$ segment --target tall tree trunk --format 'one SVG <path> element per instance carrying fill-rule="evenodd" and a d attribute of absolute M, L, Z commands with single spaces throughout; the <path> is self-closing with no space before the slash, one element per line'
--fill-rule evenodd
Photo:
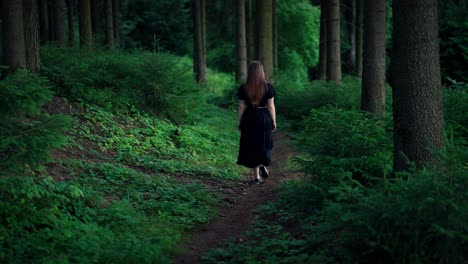
<path fill-rule="evenodd" d="M 264 67 L 267 78 L 273 79 L 273 27 L 272 23 L 273 21 L 272 16 L 273 4 L 272 0 L 261 0 L 257 2 L 259 3 L 258 7 L 257 5 L 258 15 L 260 19 L 258 50 L 259 59 L 262 63 Z"/>
<path fill-rule="evenodd" d="M 204 23 L 205 19 L 203 18 L 204 12 L 201 10 L 204 6 L 204 0 L 193 0 L 193 8 L 194 30 L 194 68 L 195 78 L 198 83 L 206 83 L 206 49 L 204 49 L 204 45 L 205 41 L 204 39 L 205 35 L 203 27 L 206 25 Z"/>
<path fill-rule="evenodd" d="M 364 50 L 363 73 L 362 83 L 361 104 L 361 109 L 383 117 L 385 110 L 385 88 L 386 55 L 385 51 L 386 31 L 386 0 L 373 0 L 371 1 L 365 1 L 364 43 Z"/>
<path fill-rule="evenodd" d="M 207 51 L 206 36 L 206 0 L 200 0 L 201 4 L 200 12 L 202 25 L 201 29 L 202 37 L 201 57 L 202 67 L 200 83 L 206 83 L 207 79 L 206 75 L 207 73 L 207 60 L 206 56 Z"/>
<path fill-rule="evenodd" d="M 117 46 L 119 46 L 120 41 L 119 22 L 120 4 L 120 0 L 113 0 L 112 6 L 113 10 L 112 9 L 113 19 L 113 24 L 114 40 L 114 44 Z"/>
<path fill-rule="evenodd" d="M 25 43 L 26 61 L 26 65 L 28 69 L 32 72 L 38 73 L 40 70 L 40 56 L 39 33 L 39 4 L 38 0 L 23 0 L 24 16 L 24 35 Z"/>
<path fill-rule="evenodd" d="M 356 0 L 357 5 L 356 9 L 357 13 L 356 18 L 356 74 L 359 78 L 360 77 L 362 76 L 363 68 L 363 31 L 364 9 L 364 0 Z"/>
<path fill-rule="evenodd" d="M 68 38 L 69 46 L 74 46 L 75 40 L 75 29 L 74 14 L 75 4 L 75 0 L 67 0 L 68 21 Z"/>
<path fill-rule="evenodd" d="M 112 1 L 114 0 L 105 0 L 105 7 L 106 27 L 106 46 L 111 49 L 114 43 L 114 31 L 113 26 Z"/>
<path fill-rule="evenodd" d="M 318 64 L 319 68 L 319 78 L 323 80 L 325 80 L 327 75 L 326 76 L 327 66 L 327 4 L 327 0 L 321 0 L 321 5 L 320 26 L 320 30 L 319 51 L 319 60 Z"/>
<path fill-rule="evenodd" d="M 333 81 L 341 85 L 341 68 L 340 31 L 340 11 L 339 0 L 329 0 L 327 8 L 328 13 L 327 34 L 328 39 L 327 44 L 327 79 Z"/>
<path fill-rule="evenodd" d="M 92 25 L 91 16 L 91 9 L 90 0 L 79 0 L 79 11 L 80 9 L 79 15 L 79 19 L 80 41 L 80 46 L 83 47 L 92 47 L 93 45 Z"/>
<path fill-rule="evenodd" d="M 18 68 L 25 68 L 26 66 L 25 42 L 24 35 L 23 8 L 23 0 L 3 0 L 3 4 L 1 10 L 2 14 L 3 38 L 3 64 L 4 64 L 10 67 L 6 72 L 12 72 Z"/>
<path fill-rule="evenodd" d="M 99 32 L 99 0 L 90 0 L 91 8 L 91 12 L 92 30 L 92 34 L 95 40 L 96 38 L 96 37 Z"/>
<path fill-rule="evenodd" d="M 64 0 L 53 0 L 54 5 L 54 9 L 53 22 L 55 30 L 54 29 L 56 36 L 56 41 L 59 47 L 64 47 L 67 45 L 67 41 L 65 25 L 66 24 L 65 15 L 65 11 L 66 9 Z"/>
<path fill-rule="evenodd" d="M 439 160 L 433 151 L 444 148 L 443 126 L 442 93 L 439 54 L 437 0 L 393 0 L 393 42 L 390 78 L 393 90 L 394 147 L 394 171 L 401 171 L 409 168 L 406 158 L 411 162 L 415 163 L 417 167 L 436 164 Z"/>
<path fill-rule="evenodd" d="M 48 42 L 49 41 L 48 24 L 48 7 L 47 0 L 40 0 L 40 30 L 41 42 L 44 43 Z"/>
<path fill-rule="evenodd" d="M 247 43 L 247 59 L 248 61 L 252 61 L 256 59 L 255 50 L 255 30 L 254 23 L 255 25 L 254 10 L 254 0 L 246 0 L 247 2 L 246 9 L 247 19 L 246 17 Z"/>
<path fill-rule="evenodd" d="M 45 1 L 47 2 L 48 14 L 48 26 L 49 32 L 48 30 L 49 35 L 48 40 L 52 42 L 56 41 L 57 39 L 56 29 L 54 25 L 54 16 L 55 18 L 54 5 L 55 5 L 54 0 L 49 0 L 51 1 Z"/>
<path fill-rule="evenodd" d="M 354 74 L 355 74 L 356 67 L 356 31 L 355 27 L 356 23 L 356 0 L 347 0 L 347 9 L 345 13 L 346 15 L 346 23 L 348 34 L 348 38 L 350 47 L 347 58 L 347 63 L 349 73 Z"/>
<path fill-rule="evenodd" d="M 277 0 L 272 0 L 272 15 L 273 35 L 273 75 L 276 76 L 278 67 L 278 39 L 277 32 L 278 34 L 277 25 Z"/>
<path fill-rule="evenodd" d="M 242 82 L 246 80 L 247 72 L 247 55 L 246 32 L 246 27 L 245 4 L 245 0 L 241 0 L 236 2 L 237 24 L 237 36 L 236 40 L 237 54 L 236 77 L 236 82 L 238 83 Z"/>

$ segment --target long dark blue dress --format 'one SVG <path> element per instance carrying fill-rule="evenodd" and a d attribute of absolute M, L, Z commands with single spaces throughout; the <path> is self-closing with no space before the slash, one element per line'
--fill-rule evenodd
<path fill-rule="evenodd" d="M 241 118 L 240 126 L 241 134 L 237 164 L 250 168 L 256 167 L 260 165 L 269 166 L 271 163 L 272 150 L 273 146 L 272 135 L 273 121 L 267 107 L 268 99 L 275 97 L 275 91 L 273 85 L 269 84 L 267 86 L 267 90 L 258 107 L 252 105 L 247 96 L 243 84 L 238 88 L 238 100 L 244 100 L 247 106 Z"/>

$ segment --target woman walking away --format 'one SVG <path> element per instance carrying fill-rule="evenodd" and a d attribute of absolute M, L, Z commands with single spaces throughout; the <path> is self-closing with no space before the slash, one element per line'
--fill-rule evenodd
<path fill-rule="evenodd" d="M 263 183 L 262 177 L 266 179 L 269 175 L 267 168 L 271 163 L 272 149 L 273 147 L 272 134 L 276 129 L 276 117 L 274 101 L 275 93 L 273 85 L 267 82 L 262 63 L 255 61 L 248 66 L 248 72 L 247 81 L 239 87 L 238 92 L 239 105 L 238 118 L 238 127 L 241 133 L 239 152 L 237 164 L 253 169 L 255 183 Z"/>

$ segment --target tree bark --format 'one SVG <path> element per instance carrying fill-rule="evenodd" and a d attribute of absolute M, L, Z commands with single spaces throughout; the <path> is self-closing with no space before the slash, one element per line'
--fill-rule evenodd
<path fill-rule="evenodd" d="M 364 9 L 364 0 L 355 0 L 357 1 L 357 5 L 356 9 L 357 13 L 356 20 L 356 74 L 358 77 L 362 77 L 363 67 L 363 31 Z"/>
<path fill-rule="evenodd" d="M 272 23 L 273 21 L 272 16 L 273 4 L 272 0 L 262 0 L 258 1 L 259 5 L 257 6 L 258 14 L 260 20 L 259 35 L 259 39 L 258 46 L 259 44 L 258 53 L 259 59 L 263 64 L 266 76 L 269 80 L 273 79 L 273 31 L 273 27 Z"/>
<path fill-rule="evenodd" d="M 96 39 L 96 37 L 99 32 L 99 3 L 98 5 L 99 0 L 90 0 L 91 8 L 91 14 L 92 30 L 92 34 L 94 39 Z"/>
<path fill-rule="evenodd" d="M 118 0 L 113 0 L 112 6 L 113 10 L 112 9 L 113 19 L 113 23 L 114 41 L 114 45 L 119 46 L 120 40 L 119 23 L 120 5 L 120 1 Z"/>
<path fill-rule="evenodd" d="M 386 55 L 385 51 L 386 33 L 386 0 L 374 0 L 370 1 L 365 1 L 364 48 L 363 75 L 362 82 L 361 105 L 361 110 L 370 112 L 379 116 L 384 116 L 385 111 Z"/>
<path fill-rule="evenodd" d="M 90 0 L 79 0 L 79 8 L 80 10 L 79 15 L 79 19 L 80 41 L 80 46 L 83 47 L 92 47 L 93 45 L 92 25 L 91 14 L 91 9 Z"/>
<path fill-rule="evenodd" d="M 355 74 L 356 67 L 356 27 L 355 29 L 356 21 L 356 0 L 347 0 L 347 9 L 345 13 L 346 15 L 346 23 L 348 34 L 348 38 L 350 46 L 350 47 L 347 58 L 347 63 L 349 73 L 354 74 Z"/>
<path fill-rule="evenodd" d="M 40 56 L 39 33 L 39 4 L 38 0 L 23 0 L 24 16 L 24 35 L 25 43 L 26 63 L 26 67 L 32 72 L 38 73 L 40 70 Z"/>
<path fill-rule="evenodd" d="M 318 64 L 319 72 L 319 78 L 323 80 L 325 80 L 327 75 L 326 76 L 327 64 L 327 11 L 326 7 L 327 7 L 326 0 L 321 0 L 321 5 L 320 26 L 320 30 L 319 51 L 319 60 Z"/>
<path fill-rule="evenodd" d="M 246 32 L 246 27 L 245 4 L 245 0 L 239 0 L 236 5 L 237 21 L 237 36 L 236 40 L 237 52 L 236 78 L 236 83 L 245 82 L 247 75 L 247 55 Z"/>
<path fill-rule="evenodd" d="M 207 75 L 206 77 L 207 71 L 207 60 L 206 56 L 207 51 L 206 36 L 206 0 L 200 0 L 201 4 L 201 9 L 200 7 L 201 14 L 201 20 L 202 24 L 201 28 L 202 40 L 201 55 L 202 53 L 201 60 L 202 70 L 201 72 L 200 83 L 206 83 L 207 81 Z"/>
<path fill-rule="evenodd" d="M 328 80 L 333 81 L 340 85 L 342 76 L 341 75 L 341 68 L 340 31 L 340 11 L 339 0 L 329 0 L 327 8 L 328 19 L 327 28 L 327 35 L 328 39 L 327 44 L 327 76 Z"/>
<path fill-rule="evenodd" d="M 55 10 L 54 5 L 55 5 L 54 0 L 46 1 L 47 3 L 48 13 L 48 33 L 49 35 L 48 40 L 52 42 L 54 42 L 57 40 L 56 31 L 54 24 L 54 17 L 55 15 L 54 8 Z"/>
<path fill-rule="evenodd" d="M 256 59 L 255 52 L 255 30 L 254 23 L 255 25 L 254 10 L 254 5 L 253 0 L 245 0 L 247 1 L 246 12 L 247 16 L 246 20 L 247 40 L 247 59 L 248 61 L 252 61 Z"/>
<path fill-rule="evenodd" d="M 106 45 L 108 48 L 112 48 L 114 44 L 114 31 L 113 26 L 112 1 L 114 0 L 105 0 L 105 8 L 106 28 Z"/>
<path fill-rule="evenodd" d="M 48 42 L 49 41 L 48 24 L 48 7 L 47 0 L 40 0 L 40 30 L 41 42 L 44 43 Z"/>
<path fill-rule="evenodd" d="M 75 0 L 67 0 L 68 26 L 68 42 L 69 46 L 74 46 L 75 40 L 75 25 L 74 14 L 75 4 Z"/>
<path fill-rule="evenodd" d="M 193 0 L 193 10 L 194 32 L 194 72 L 197 83 L 206 83 L 206 58 L 205 39 L 204 41 L 205 35 L 205 30 L 202 28 L 206 25 L 204 23 L 205 19 L 203 17 L 204 13 L 202 10 L 204 6 L 204 0 Z"/>
<path fill-rule="evenodd" d="M 8 73 L 12 72 L 18 68 L 25 68 L 26 66 L 25 42 L 24 35 L 23 8 L 23 0 L 3 0 L 2 10 L 3 41 L 3 64 L 4 64 L 10 67 L 6 72 Z"/>
<path fill-rule="evenodd" d="M 272 15 L 273 35 L 273 76 L 276 76 L 278 67 L 278 39 L 277 32 L 278 34 L 277 19 L 277 0 L 272 0 Z"/>
<path fill-rule="evenodd" d="M 437 0 L 420 1 L 416 0 L 393 0 L 393 43 L 390 73 L 393 91 L 394 146 L 394 171 L 408 170 L 410 166 L 406 161 L 413 162 L 418 168 L 438 164 L 439 158 L 434 154 L 434 150 L 444 149 L 442 98 L 442 93 L 439 54 L 438 27 Z"/>
<path fill-rule="evenodd" d="M 54 9 L 53 14 L 53 22 L 56 39 L 55 40 L 57 43 L 59 47 L 64 47 L 67 45 L 67 41 L 65 25 L 66 24 L 65 15 L 65 4 L 64 0 L 52 0 Z"/>

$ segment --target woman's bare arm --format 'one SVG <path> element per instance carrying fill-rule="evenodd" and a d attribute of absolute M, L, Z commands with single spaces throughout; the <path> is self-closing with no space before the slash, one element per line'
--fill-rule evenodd
<path fill-rule="evenodd" d="M 274 98 L 270 98 L 272 99 L 268 99 L 268 109 L 272 118 L 273 124 L 272 132 L 273 130 L 273 133 L 276 129 L 276 113 L 274 101 Z"/>
<path fill-rule="evenodd" d="M 246 107 L 245 101 L 243 100 L 239 100 L 238 117 L 238 127 L 240 130 L 240 125 L 242 116 L 244 111 Z"/>

